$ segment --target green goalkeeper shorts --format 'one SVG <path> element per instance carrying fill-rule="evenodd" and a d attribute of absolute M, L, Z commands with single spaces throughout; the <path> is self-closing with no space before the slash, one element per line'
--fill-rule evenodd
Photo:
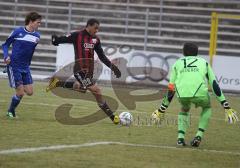
<path fill-rule="evenodd" d="M 191 104 L 193 104 L 196 106 L 194 107 L 210 108 L 211 106 L 210 102 L 210 98 L 209 96 L 205 96 L 203 97 L 195 97 L 187 98 L 189 97 L 185 98 L 180 98 L 178 99 L 183 109 L 189 109 L 191 108 Z"/>

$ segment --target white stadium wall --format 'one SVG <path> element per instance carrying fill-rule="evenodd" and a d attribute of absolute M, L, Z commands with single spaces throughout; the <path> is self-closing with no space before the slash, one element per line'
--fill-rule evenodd
<path fill-rule="evenodd" d="M 221 56 L 215 56 L 213 60 L 213 69 L 215 73 L 217 80 L 220 85 L 221 88 L 225 90 L 229 90 L 236 91 L 240 92 L 240 72 L 239 74 L 240 66 L 240 57 Z"/>
<path fill-rule="evenodd" d="M 125 82 L 131 83 L 132 82 L 136 82 L 137 80 L 131 77 L 131 76 L 126 69 L 137 67 L 163 67 L 163 70 L 167 72 L 167 76 L 162 77 L 162 80 L 158 83 L 163 85 L 167 85 L 169 72 L 172 65 L 178 57 L 182 56 L 181 54 L 156 52 L 152 52 L 131 50 L 131 48 L 127 48 L 122 50 L 123 52 L 119 51 L 119 48 L 108 48 L 107 53 L 112 54 L 108 58 L 111 60 L 115 60 L 115 63 L 126 73 L 128 77 L 124 78 Z M 236 92 L 240 93 L 240 78 L 239 67 L 240 57 L 220 56 L 215 56 L 213 62 L 213 69 L 216 75 L 217 80 L 221 88 L 226 91 Z M 58 70 L 70 63 L 74 62 L 74 53 L 73 46 L 69 44 L 60 44 L 57 49 L 57 60 L 56 65 Z M 101 74 L 98 78 L 100 80 L 111 80 L 111 73 L 110 69 L 103 65 L 102 69 Z M 152 72 L 147 72 L 147 77 L 154 75 L 149 74 Z M 209 60 L 209 56 L 202 56 L 207 60 Z M 98 59 L 96 52 L 95 54 L 95 59 Z M 112 80 L 119 80 L 115 78 L 112 78 Z M 145 75 L 139 75 L 140 78 Z M 145 70 L 151 71 L 152 69 Z M 126 52 L 124 51 L 129 50 Z"/>

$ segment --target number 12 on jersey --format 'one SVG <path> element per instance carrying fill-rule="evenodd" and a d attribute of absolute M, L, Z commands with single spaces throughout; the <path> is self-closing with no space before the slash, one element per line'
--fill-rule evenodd
<path fill-rule="evenodd" d="M 194 61 L 190 60 L 190 63 L 188 60 L 184 59 L 183 60 L 184 64 L 184 68 L 191 67 L 197 67 L 197 66 L 193 64 L 198 61 L 197 57 L 196 59 L 192 60 Z"/>

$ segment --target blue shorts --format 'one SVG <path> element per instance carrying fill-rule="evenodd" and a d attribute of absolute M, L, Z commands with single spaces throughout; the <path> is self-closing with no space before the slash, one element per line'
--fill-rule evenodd
<path fill-rule="evenodd" d="M 9 81 L 9 83 L 10 87 L 15 88 L 16 88 L 21 85 L 28 85 L 33 83 L 33 82 L 30 70 L 29 68 L 23 69 L 16 68 L 9 65 L 7 66 L 7 70 Z"/>

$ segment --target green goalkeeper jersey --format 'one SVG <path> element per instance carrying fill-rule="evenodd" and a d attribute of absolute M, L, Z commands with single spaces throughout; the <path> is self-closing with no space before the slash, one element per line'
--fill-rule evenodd
<path fill-rule="evenodd" d="M 223 94 L 216 81 L 216 79 L 212 69 L 205 59 L 202 58 L 198 56 L 189 56 L 178 59 L 172 67 L 171 73 L 170 76 L 170 81 L 169 83 L 174 85 L 175 86 L 175 90 L 177 93 L 178 97 L 182 98 L 183 97 L 198 97 L 207 96 L 208 94 L 208 84 L 211 86 L 217 98 L 220 102 L 224 100 L 225 100 L 225 98 Z"/>

